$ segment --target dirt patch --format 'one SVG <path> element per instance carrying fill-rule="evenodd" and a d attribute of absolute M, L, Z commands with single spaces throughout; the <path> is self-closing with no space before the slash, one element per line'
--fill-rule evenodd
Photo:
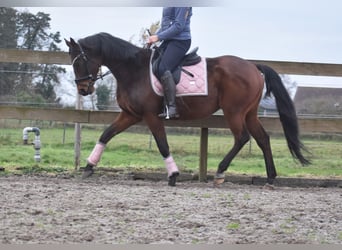
<path fill-rule="evenodd" d="M 213 183 L 181 182 L 175 187 L 168 187 L 166 181 L 155 182 L 151 181 L 132 180 L 110 176 L 96 176 L 86 180 L 81 180 L 77 177 L 71 178 L 36 176 L 10 176 L 0 178 L 1 197 L 0 195 L 0 219 L 1 223 L 0 234 L 0 243 L 82 243 L 86 242 L 103 243 L 267 243 L 342 243 L 342 188 L 297 188 L 279 187 L 274 190 L 265 190 L 258 186 L 225 183 L 219 188 L 213 188 Z"/>

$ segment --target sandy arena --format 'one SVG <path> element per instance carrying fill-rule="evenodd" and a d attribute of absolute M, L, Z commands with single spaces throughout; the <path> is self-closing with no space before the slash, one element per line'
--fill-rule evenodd
<path fill-rule="evenodd" d="M 274 190 L 265 190 L 258 186 L 225 183 L 219 188 L 213 188 L 213 183 L 181 182 L 175 187 L 168 187 L 166 181 L 157 182 L 125 179 L 103 175 L 84 180 L 77 177 L 19 176 L 0 177 L 1 197 L 0 218 L 1 222 L 0 243 L 126 243 L 207 243 L 211 244 L 232 243 L 333 243 L 342 244 L 342 188 L 300 188 L 278 187 Z"/>

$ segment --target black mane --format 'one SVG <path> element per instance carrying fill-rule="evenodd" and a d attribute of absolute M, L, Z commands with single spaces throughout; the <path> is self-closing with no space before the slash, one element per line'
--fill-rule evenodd
<path fill-rule="evenodd" d="M 108 58 L 120 60 L 124 61 L 128 61 L 136 58 L 137 55 L 142 49 L 122 39 L 113 36 L 107 33 L 102 32 L 97 34 L 86 37 L 78 41 L 82 48 L 89 49 L 93 50 L 94 54 L 101 54 L 103 58 Z"/>

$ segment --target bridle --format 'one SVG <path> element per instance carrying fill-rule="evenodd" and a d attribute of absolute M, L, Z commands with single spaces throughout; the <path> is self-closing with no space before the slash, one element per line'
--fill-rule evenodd
<path fill-rule="evenodd" d="M 71 65 L 73 66 L 76 61 L 78 60 L 82 60 L 85 62 L 86 68 L 86 76 L 78 78 L 77 78 L 74 80 L 77 86 L 78 85 L 82 82 L 87 81 L 88 81 L 88 83 L 87 92 L 88 92 L 90 88 L 94 86 L 95 82 L 99 79 L 103 79 L 103 77 L 111 73 L 110 71 L 105 72 L 107 73 L 102 74 L 101 65 L 98 65 L 98 73 L 96 77 L 94 77 L 90 72 L 89 74 L 88 63 L 92 59 L 88 59 L 88 57 L 83 50 L 80 44 L 78 42 L 77 45 L 78 45 L 80 52 L 73 60 Z"/>

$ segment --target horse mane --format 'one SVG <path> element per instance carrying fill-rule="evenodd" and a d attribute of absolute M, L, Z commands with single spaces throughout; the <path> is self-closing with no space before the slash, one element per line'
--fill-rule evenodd
<path fill-rule="evenodd" d="M 92 50 L 94 54 L 99 54 L 105 59 L 110 59 L 108 60 L 114 59 L 124 61 L 129 61 L 137 59 L 138 54 L 142 49 L 122 39 L 113 36 L 107 33 L 102 32 L 102 33 L 95 34 L 78 40 L 79 44 L 84 48 Z"/>

